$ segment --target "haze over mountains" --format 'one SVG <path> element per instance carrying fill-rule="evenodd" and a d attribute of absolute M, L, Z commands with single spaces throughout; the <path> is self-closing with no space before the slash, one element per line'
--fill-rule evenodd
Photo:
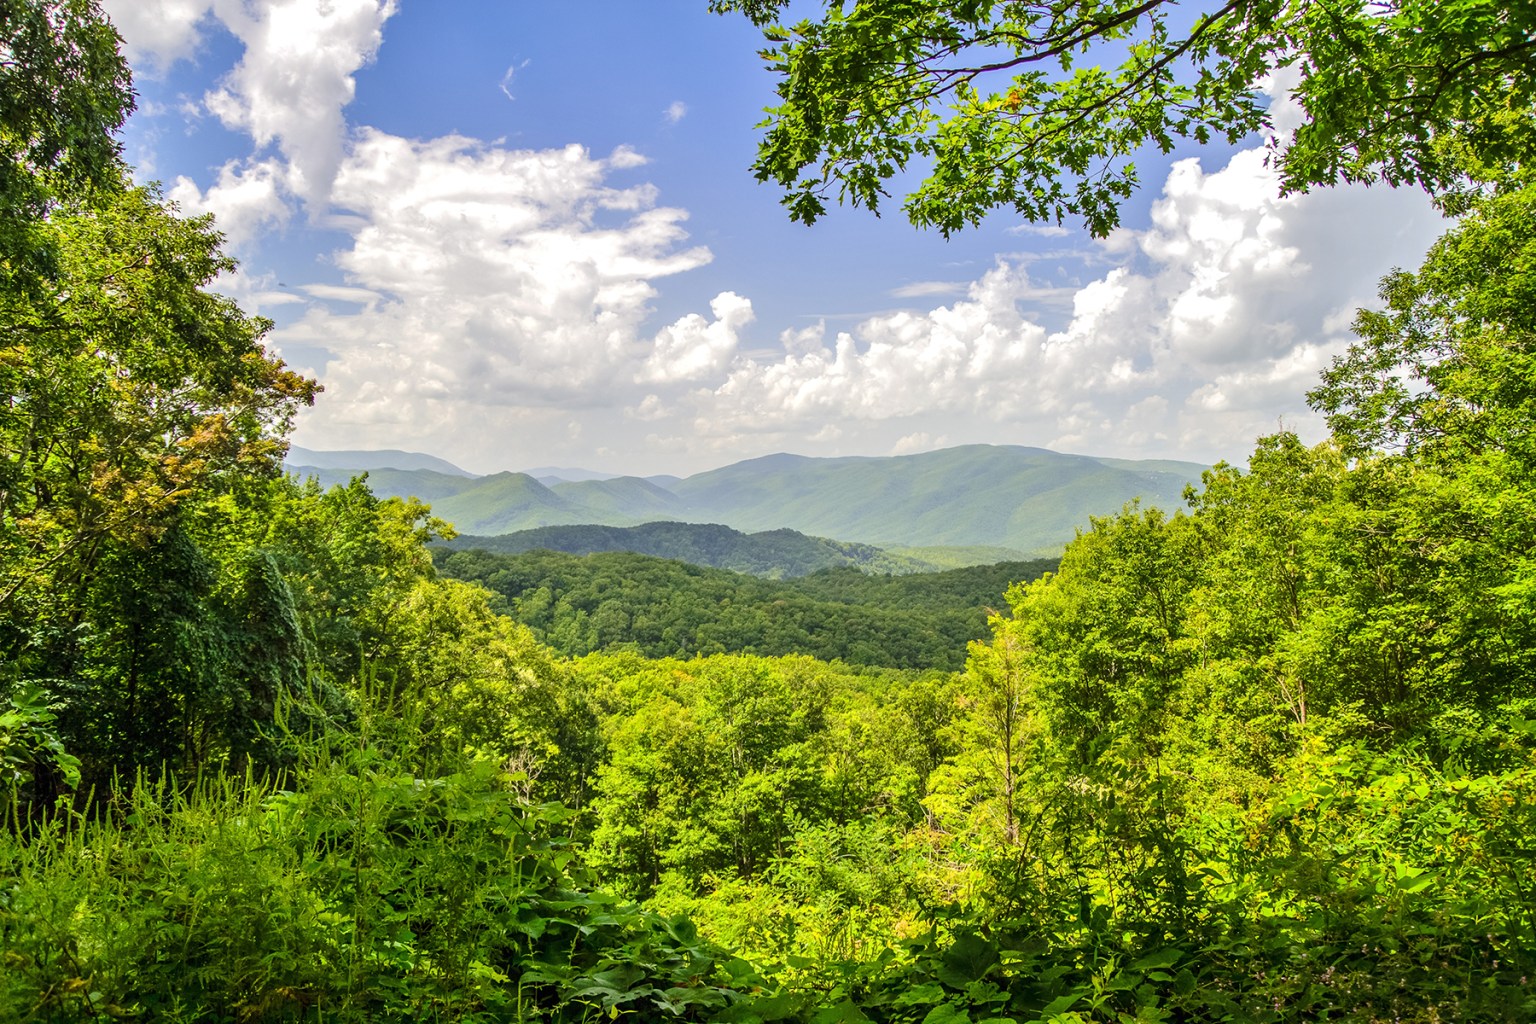
<path fill-rule="evenodd" d="M 475 478 L 476 474 L 466 471 L 443 459 L 428 454 L 391 449 L 385 450 L 342 450 L 318 451 L 291 445 L 285 463 L 290 466 L 299 466 L 330 470 L 365 470 L 389 468 L 395 470 L 427 470 L 465 478 Z"/>
<path fill-rule="evenodd" d="M 1112 513 L 1134 498 L 1170 510 L 1181 506 L 1184 486 L 1197 481 L 1204 467 L 1195 463 L 1094 458 L 1020 446 L 972 445 L 906 456 L 821 458 L 782 454 L 748 460 L 688 477 L 607 477 L 587 471 L 540 469 L 537 474 L 504 472 L 478 478 L 433 457 L 393 452 L 324 453 L 293 449 L 288 460 L 289 471 L 318 478 L 322 484 L 343 483 L 359 472 L 368 471 L 370 488 L 382 496 L 417 496 L 464 534 L 497 535 L 541 527 L 581 525 L 633 526 L 649 522 L 718 523 L 749 532 L 789 529 L 814 536 L 898 548 L 1001 547 L 995 556 L 1055 554 L 1091 516 Z M 561 478 L 560 471 L 587 479 Z"/>
<path fill-rule="evenodd" d="M 538 527 L 492 537 L 462 534 L 447 544 L 449 548 L 507 554 L 546 551 L 583 555 L 605 552 L 628 552 L 771 578 L 794 578 L 832 567 L 849 567 L 877 574 L 906 574 L 931 572 L 953 567 L 902 555 L 871 545 L 808 536 L 788 528 L 747 534 L 722 525 L 663 521 L 627 527 L 584 525 Z M 1005 559 L 978 553 L 960 560 L 970 564 L 987 564 Z"/>

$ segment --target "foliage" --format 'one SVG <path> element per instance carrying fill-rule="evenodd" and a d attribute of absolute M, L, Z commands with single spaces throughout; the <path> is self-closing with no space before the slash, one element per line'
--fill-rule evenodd
<path fill-rule="evenodd" d="M 852 673 L 805 658 L 771 659 L 729 656 L 683 661 L 643 662 L 633 656 L 594 656 L 581 662 L 602 727 L 606 756 L 593 781 L 592 863 L 605 869 L 612 884 L 643 895 L 660 883 L 667 872 L 678 872 L 692 884 L 734 875 L 750 879 L 786 850 L 790 835 L 807 825 L 853 822 L 864 816 L 886 814 L 905 822 L 915 814 L 930 760 L 922 723 L 911 714 L 912 694 L 933 685 L 932 678 Z"/>
<path fill-rule="evenodd" d="M 59 719 L 60 737 L 87 759 L 87 781 L 100 784 L 115 766 L 159 765 L 167 756 L 186 764 L 250 753 L 253 706 L 272 698 L 251 692 L 303 674 L 273 630 L 286 621 L 284 584 L 249 551 L 210 561 L 201 525 L 228 516 L 231 502 L 275 477 L 283 448 L 276 436 L 315 394 L 316 384 L 290 372 L 259 344 L 267 325 L 204 289 L 215 275 L 232 267 L 207 219 L 183 220 L 162 206 L 152 190 L 125 188 L 87 203 L 58 201 L 46 220 L 30 228 L 46 240 L 56 260 L 52 279 L 0 292 L 0 380 L 9 399 L 0 418 L 0 641 L 6 664 L 0 685 L 7 694 L 38 688 L 70 713 Z M 35 782 L 46 793 L 62 783 L 58 773 L 43 766 Z"/>
<path fill-rule="evenodd" d="M 59 274 L 57 242 L 43 222 L 59 203 L 86 197 L 104 201 L 121 188 L 116 134 L 134 106 L 127 63 L 118 51 L 118 37 L 93 0 L 0 0 L 0 294 L 43 288 Z"/>
<path fill-rule="evenodd" d="M 60 771 L 67 786 L 79 784 L 79 759 L 67 751 L 56 733 L 55 721 L 59 703 L 50 704 L 39 687 L 31 686 L 10 695 L 7 708 L 0 716 L 0 783 L 9 788 L 31 783 L 37 765 L 44 764 Z"/>
<path fill-rule="evenodd" d="M 1434 245 L 1418 273 L 1397 271 L 1387 277 L 1380 291 L 1386 310 L 1361 312 L 1354 326 L 1360 340 L 1323 375 L 1322 383 L 1308 395 L 1312 405 L 1328 414 L 1331 431 L 1353 456 L 1388 449 L 1444 468 L 1502 454 L 1507 470 L 1530 465 L 1533 453 L 1526 425 L 1535 413 L 1532 394 L 1536 340 L 1536 245 L 1527 229 L 1536 210 L 1536 184 L 1488 197 Z"/>
<path fill-rule="evenodd" d="M 948 721 L 950 682 L 933 674 L 858 673 L 801 657 L 774 659 L 734 656 L 652 662 L 630 655 L 587 657 L 577 664 L 600 720 L 604 753 L 587 798 L 587 859 L 611 887 L 647 899 L 647 906 L 666 914 L 687 914 L 707 935 L 763 962 L 790 966 L 790 976 L 816 975 L 815 964 L 856 957 L 893 941 L 915 911 L 914 894 L 925 891 L 924 852 L 904 835 L 922 820 L 928 777 L 951 751 L 940 734 Z"/>
<path fill-rule="evenodd" d="M 1175 516 L 1134 504 L 1092 521 L 1059 562 L 881 579 L 843 568 L 780 584 L 631 556 L 445 554 L 445 565 L 500 592 L 437 576 L 427 544 L 452 533 L 421 501 L 378 498 L 361 479 L 326 490 L 276 475 L 290 418 L 316 391 L 260 348 L 265 326 L 204 289 L 229 264 L 207 222 L 182 219 L 117 174 L 108 130 L 127 108 L 126 79 L 91 4 L 0 2 L 5 83 L 41 91 L 37 115 L 0 98 L 5 194 L 42 256 L 7 262 L 0 290 L 0 367 L 9 400 L 0 419 L 0 741 L 0 1019 L 23 1021 L 578 1021 L 605 1018 L 804 1022 L 1523 1021 L 1536 1016 L 1536 897 L 1528 868 L 1536 818 L 1536 693 L 1533 689 L 1531 193 L 1515 176 L 1458 200 L 1471 212 L 1414 274 L 1396 274 L 1312 399 L 1330 418 L 1334 438 L 1310 449 L 1288 433 L 1261 439 L 1247 469 L 1216 466 Z M 1370 17 L 1314 6 L 1228 4 L 1187 46 L 1161 33 L 1162 8 L 870 2 L 832 12 L 782 51 L 857 77 L 884 58 L 880 30 L 949 59 L 974 42 L 1039 58 L 1038 43 L 944 35 L 945 27 L 1068 30 L 1132 41 L 1129 69 L 1161 84 L 1137 131 L 1163 133 L 1245 123 L 1253 78 L 1276 60 L 1271 29 L 1290 31 L 1313 121 L 1290 149 L 1291 175 L 1380 173 L 1440 186 L 1453 170 L 1525 159 L 1527 10 L 1487 22 L 1482 4 L 1397 5 Z M 630 650 L 564 661 L 500 611 L 507 600 L 567 651 L 656 643 L 664 653 L 826 646 L 850 661 L 960 665 L 952 676 L 741 654 L 649 661 Z M 782 457 L 705 476 L 695 488 L 782 488 Z M 988 115 L 1070 95 L 1028 70 Z M 996 462 L 977 448 L 946 456 L 934 480 Z M 1115 76 L 1081 72 L 1067 80 L 1090 105 Z M 916 63 L 909 81 L 861 86 L 920 90 L 941 65 Z M 1189 81 L 1153 65 L 1171 54 L 1204 68 Z M 1329 112 L 1380 81 L 1388 101 Z M 721 1 L 769 21 L 777 0 Z M 1010 616 L 980 612 L 1007 583 Z M 1419 110 L 1423 78 L 1438 73 L 1436 103 Z"/>
<path fill-rule="evenodd" d="M 814 223 L 832 197 L 877 211 L 890 186 L 920 167 L 927 177 L 903 201 L 910 221 L 950 233 L 1003 206 L 1036 223 L 1080 216 L 1094 235 L 1105 235 L 1118 224 L 1120 205 L 1139 184 L 1131 157 L 1147 148 L 1168 152 L 1181 140 L 1234 142 L 1271 126 L 1261 94 L 1287 68 L 1300 74 L 1295 96 L 1307 116 L 1292 138 L 1277 139 L 1276 158 L 1287 191 L 1356 180 L 1422 185 L 1434 194 L 1460 191 L 1469 173 L 1487 180 L 1530 163 L 1536 143 L 1533 85 L 1526 69 L 1536 45 L 1536 20 L 1528 7 L 1473 0 L 1324 5 L 1288 0 L 1228 0 L 1185 11 L 1169 0 L 995 0 L 957 4 L 948 0 L 873 0 L 826 4 L 823 14 L 787 27 L 777 24 L 788 0 L 712 0 L 713 10 L 740 10 L 765 29 L 764 60 L 780 82 L 754 168 L 758 179 L 780 185 L 792 219 Z"/>
<path fill-rule="evenodd" d="M 182 220 L 161 206 L 154 192 L 131 188 L 102 209 L 56 209 L 45 226 L 60 250 L 61 278 L 37 298 L 17 292 L 0 293 L 0 376 L 11 399 L 0 422 L 0 443 L 6 456 L 0 486 L 0 545 L 5 563 L 0 611 L 33 619 L 39 607 L 57 602 L 36 579 L 45 571 L 78 580 L 104 541 L 145 542 L 161 533 L 181 502 L 201 489 L 217 491 L 239 476 L 273 476 L 283 448 L 271 435 L 286 428 L 297 408 L 312 401 L 317 385 L 288 371 L 258 344 L 268 324 L 244 316 L 232 302 L 202 290 L 216 275 L 233 267 L 206 219 Z"/>
<path fill-rule="evenodd" d="M 0 833 L 0 941 L 7 967 L 0 975 L 0 1017 L 13 1021 L 64 1022 L 109 1018 L 148 1021 L 458 1021 L 587 1020 L 619 1012 L 696 1020 L 741 999 L 756 980 L 748 966 L 699 938 L 685 921 L 659 918 L 591 888 L 592 878 L 560 833 L 565 811 L 516 799 L 493 762 L 473 761 L 445 774 L 421 777 L 382 750 L 410 743 L 411 719 L 398 719 L 394 737 L 362 731 L 348 743 L 302 742 L 298 770 L 281 783 L 224 777 L 185 790 L 141 778 L 111 818 L 55 821 Z"/>
<path fill-rule="evenodd" d="M 1356 325 L 1361 340 L 1334 364 L 1308 398 L 1325 413 L 1344 450 L 1394 495 L 1394 547 L 1418 552 L 1422 585 L 1438 613 L 1432 629 L 1432 662 L 1440 685 L 1455 693 L 1475 690 L 1483 707 L 1528 695 L 1536 593 L 1532 538 L 1536 536 L 1536 454 L 1530 425 L 1536 417 L 1536 247 L 1527 228 L 1536 203 L 1536 185 L 1528 184 L 1485 197 L 1461 223 L 1434 245 L 1418 273 L 1394 273 L 1382 285 L 1386 310 L 1362 312 Z"/>
<path fill-rule="evenodd" d="M 499 556 L 480 551 L 438 552 L 441 569 L 448 575 L 483 584 L 504 597 L 509 612 L 557 650 L 575 656 L 603 650 L 634 650 L 653 658 L 739 652 L 771 656 L 799 653 L 856 664 L 909 668 L 959 668 L 967 642 L 985 635 L 986 608 L 997 603 L 1009 583 L 1036 576 L 1055 563 L 1045 560 L 895 577 L 870 576 L 851 568 L 823 570 L 794 580 L 770 581 L 639 555 L 605 552 L 584 557 L 550 552 Z"/>
<path fill-rule="evenodd" d="M 673 522 L 652 522 L 630 527 L 588 525 L 540 527 L 492 537 L 461 536 L 449 544 L 453 548 L 511 554 L 540 550 L 582 555 L 610 551 L 635 553 L 771 578 L 797 577 L 831 567 L 848 566 L 875 573 L 908 573 L 933 571 L 936 567 L 913 558 L 894 555 L 874 546 L 810 537 L 786 528 L 747 535 L 722 525 Z"/>

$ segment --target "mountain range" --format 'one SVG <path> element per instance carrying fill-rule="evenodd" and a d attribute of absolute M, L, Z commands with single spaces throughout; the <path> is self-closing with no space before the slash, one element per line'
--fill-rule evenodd
<path fill-rule="evenodd" d="M 995 558 L 1055 554 L 1092 516 L 1113 513 L 1133 498 L 1171 510 L 1181 505 L 1184 486 L 1198 481 L 1204 465 L 1171 461 L 1137 461 L 1063 454 L 1032 447 L 972 445 L 913 455 L 827 458 L 780 454 L 745 461 L 686 477 L 608 477 L 586 471 L 563 471 L 586 479 L 567 479 L 543 467 L 544 483 L 529 473 L 505 472 L 476 477 L 433 457 L 391 452 L 314 453 L 295 448 L 288 458 L 288 470 L 330 485 L 368 471 L 370 488 L 382 496 L 417 496 L 462 533 L 493 536 L 540 527 L 581 525 L 632 526 L 650 522 L 714 523 L 751 533 L 787 529 L 818 537 L 871 544 L 928 561 L 947 561 L 906 548 L 993 547 Z"/>
<path fill-rule="evenodd" d="M 652 556 L 775 579 L 800 577 L 831 567 L 851 567 L 869 573 L 904 574 L 934 572 L 946 566 L 896 554 L 871 545 L 810 537 L 787 528 L 748 534 L 717 524 L 696 524 L 660 521 L 628 527 L 596 525 L 544 526 L 497 536 L 460 535 L 447 543 L 448 548 L 508 554 L 547 551 L 584 555 L 606 552 L 624 552 Z"/>

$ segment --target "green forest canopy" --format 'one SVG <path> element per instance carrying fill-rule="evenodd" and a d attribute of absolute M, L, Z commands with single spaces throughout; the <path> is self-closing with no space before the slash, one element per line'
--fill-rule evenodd
<path fill-rule="evenodd" d="M 607 650 L 631 650 L 649 657 L 680 657 L 737 652 L 772 656 L 801 654 L 858 665 L 956 670 L 963 667 L 969 642 L 986 637 L 989 618 L 1011 584 L 1036 579 L 1057 564 L 1046 559 L 899 576 L 873 576 L 852 567 L 826 569 L 795 579 L 772 581 L 629 552 L 605 552 L 582 556 L 542 550 L 510 555 L 477 550 L 449 552 L 439 549 L 435 558 L 445 575 L 481 584 L 504 598 L 508 614 L 531 629 L 540 641 L 571 657 Z"/>
<path fill-rule="evenodd" d="M 0 294 L 0 455 L 1 784 L 8 800 L 0 853 L 0 1018 L 21 1021 L 410 1021 L 643 1020 L 956 1022 L 1526 1020 L 1536 1016 L 1536 894 L 1528 861 L 1536 833 L 1536 236 L 1536 193 L 1523 152 L 1531 121 L 1525 9 L 1488 21 L 1491 5 L 1393 5 L 1374 21 L 1314 6 L 1232 4 L 1206 31 L 1214 54 L 1316 57 L 1315 124 L 1332 74 L 1397 70 L 1450 53 L 1452 109 L 1357 105 L 1368 146 L 1338 150 L 1345 171 L 1394 159 L 1434 187 L 1436 166 L 1469 176 L 1458 219 L 1416 272 L 1396 272 L 1311 396 L 1333 435 L 1312 448 L 1287 433 L 1259 439 L 1248 470 L 1217 466 L 1180 513 L 1132 507 L 1094 522 L 1051 574 L 1019 586 L 958 674 L 854 670 L 801 656 L 647 660 L 631 652 L 563 659 L 494 609 L 489 591 L 435 573 L 426 546 L 446 529 L 424 507 L 348 487 L 299 486 L 276 471 L 290 419 L 317 391 L 262 350 L 263 325 L 204 289 L 227 260 L 208 221 L 182 218 L 125 178 L 110 134 L 131 102 L 125 69 L 92 3 L 1 1 L 4 98 L 40 89 L 47 125 L 0 101 L 8 229 Z M 851 11 L 899 34 L 937 12 L 965 24 L 1027 7 L 874 2 Z M 1324 17 L 1350 48 L 1324 69 L 1322 40 L 1300 16 Z M 1091 29 L 1123 8 L 1078 4 L 1049 9 Z M 1453 16 L 1499 49 L 1463 51 Z"/>

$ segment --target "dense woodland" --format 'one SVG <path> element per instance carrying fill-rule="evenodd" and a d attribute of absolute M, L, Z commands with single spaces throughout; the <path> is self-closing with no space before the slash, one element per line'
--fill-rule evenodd
<path fill-rule="evenodd" d="M 943 567 L 894 554 L 871 545 L 812 537 L 787 529 L 746 534 L 722 525 L 660 521 L 628 527 L 593 525 L 534 528 L 491 537 L 460 535 L 447 544 L 450 548 L 508 554 L 545 551 L 584 555 L 602 552 L 629 552 L 775 579 L 801 576 L 839 566 L 852 566 L 874 574 L 930 572 Z"/>
<path fill-rule="evenodd" d="M 318 389 L 262 350 L 263 324 L 205 288 L 227 261 L 215 229 L 129 182 L 113 141 L 132 97 L 115 35 L 86 0 L 0 0 L 0 380 L 0 794 L 0 1020 L 173 1022 L 646 1020 L 956 1022 L 1529 1020 L 1536 1016 L 1536 443 L 1536 193 L 1524 168 L 1534 131 L 1528 78 L 1529 10 L 1464 3 L 1330 15 L 1331 37 L 1356 33 L 1355 64 L 1400 82 L 1396 53 L 1444 72 L 1440 93 L 1462 99 L 1422 115 L 1420 136 L 1367 122 L 1369 104 L 1331 106 L 1343 80 L 1318 71 L 1298 175 L 1358 174 L 1391 157 L 1386 176 L 1435 188 L 1455 218 L 1418 271 L 1395 272 L 1309 400 L 1329 417 L 1331 438 L 1311 448 L 1285 433 L 1259 439 L 1247 467 L 1217 466 L 1180 511 L 1129 506 L 1079 536 L 1053 572 L 1013 586 L 959 671 L 905 671 L 737 652 L 673 659 L 616 650 L 569 658 L 499 611 L 503 596 L 435 569 L 429 544 L 449 531 L 421 503 L 376 498 L 362 482 L 323 490 L 280 474 L 287 426 Z M 1230 61 L 1205 93 L 1144 102 L 1213 103 L 1310 39 L 1313 6 L 1226 6 L 1207 43 L 1169 53 Z M 913 4 L 905 17 L 972 31 L 993 9 Z M 1123 6 L 1060 5 L 1039 31 L 1084 31 Z M 832 574 L 819 600 L 855 602 L 885 583 Z M 872 55 L 888 32 L 899 55 L 906 20 L 854 21 Z M 722 3 L 768 21 L 776 3 Z"/>
<path fill-rule="evenodd" d="M 1007 563 L 903 576 L 875 576 L 850 567 L 822 570 L 803 577 L 774 581 L 633 553 L 609 552 L 580 556 L 543 550 L 507 556 L 476 550 L 450 552 L 439 547 L 435 559 L 445 576 L 481 584 L 505 600 L 496 607 L 530 628 L 538 640 L 569 656 L 624 649 L 654 658 L 740 653 L 774 656 L 801 654 L 858 665 L 959 670 L 963 667 L 968 643 L 987 636 L 989 612 L 1006 605 L 1002 597 L 1011 583 L 1036 579 L 1057 565 L 1055 559 Z"/>

